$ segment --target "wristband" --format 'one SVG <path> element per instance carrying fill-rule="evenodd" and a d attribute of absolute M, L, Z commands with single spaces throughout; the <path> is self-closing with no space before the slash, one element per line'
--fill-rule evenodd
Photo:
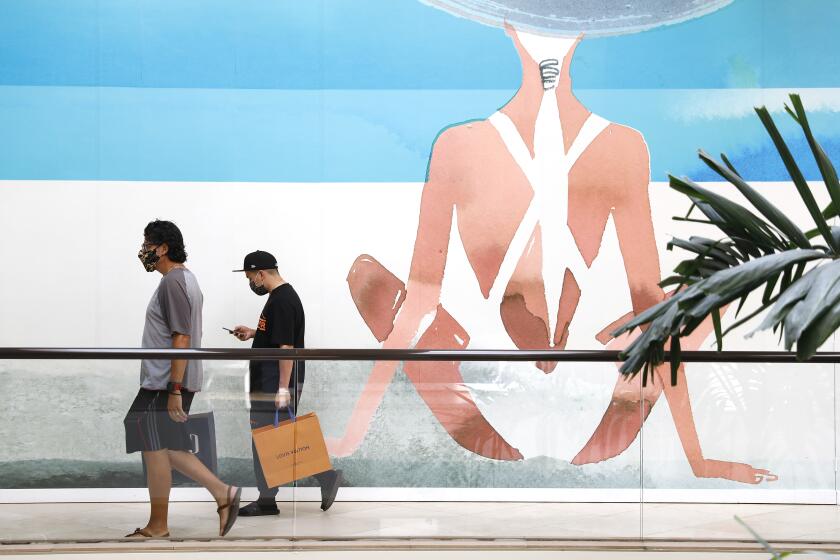
<path fill-rule="evenodd" d="M 167 383 L 167 391 L 171 393 L 174 392 L 178 392 L 182 391 L 183 387 L 183 385 L 179 382 L 171 382 L 171 381 Z"/>

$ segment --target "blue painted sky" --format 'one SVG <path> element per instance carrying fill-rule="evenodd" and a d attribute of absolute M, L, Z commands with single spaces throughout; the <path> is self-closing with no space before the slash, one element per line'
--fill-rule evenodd
<path fill-rule="evenodd" d="M 94 0 L 5 0 L 0 8 L 0 179 L 75 179 L 253 181 L 422 181 L 435 134 L 452 123 L 488 116 L 516 91 L 521 70 L 510 41 L 502 31 L 451 16 L 413 0 L 308 0 L 304 1 L 136 0 L 105 2 Z M 696 161 L 696 148 L 728 153 L 746 177 L 756 180 L 785 180 L 787 176 L 750 107 L 754 100 L 737 97 L 746 88 L 840 88 L 840 62 L 831 32 L 840 28 L 840 11 L 835 0 L 737 0 L 731 5 L 705 18 L 638 34 L 583 41 L 572 68 L 576 93 L 589 108 L 614 121 L 640 129 L 649 145 L 653 180 L 664 180 L 666 172 L 712 178 Z M 840 90 L 813 115 L 814 126 L 832 158 L 840 162 Z M 803 158 L 808 177 L 818 177 L 803 142 L 792 135 L 793 150 Z"/>
<path fill-rule="evenodd" d="M 204 88 L 351 89 L 515 89 L 519 78 L 519 63 L 503 31 L 463 20 L 413 0 L 307 0 L 303 1 L 229 0 L 60 0 L 5 0 L 0 3 L 0 84 Z M 840 26 L 840 11 L 836 0 L 736 0 L 733 4 L 704 18 L 643 33 L 584 41 L 579 50 L 574 69 L 576 88 L 835 87 L 840 79 L 840 64 L 834 35 Z"/>

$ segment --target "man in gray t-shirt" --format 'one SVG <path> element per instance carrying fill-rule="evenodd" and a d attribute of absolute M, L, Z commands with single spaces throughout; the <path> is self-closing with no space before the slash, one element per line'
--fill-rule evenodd
<path fill-rule="evenodd" d="M 186 423 L 194 394 L 201 390 L 203 378 L 201 361 L 196 360 L 168 359 L 148 359 L 141 363 L 141 386 L 125 419 L 127 453 L 141 451 L 146 468 L 151 507 L 148 524 L 126 536 L 132 538 L 152 538 L 168 536 L 168 505 L 171 486 L 171 472 L 173 468 L 205 487 L 217 501 L 221 537 L 228 533 L 238 515 L 241 489 L 227 485 L 216 477 L 192 452 L 192 444 Z M 187 257 L 181 232 L 174 223 L 157 220 L 148 224 L 144 232 L 144 241 L 138 256 L 146 272 L 159 272 L 162 278 L 147 307 L 142 343 L 143 348 L 179 349 L 199 348 L 201 344 L 203 296 L 195 277 L 184 265 Z"/>
<path fill-rule="evenodd" d="M 190 348 L 201 348 L 203 296 L 193 272 L 183 267 L 178 267 L 171 270 L 164 275 L 148 304 L 142 341 L 142 348 L 173 348 L 173 337 L 179 334 L 188 335 Z M 141 387 L 152 390 L 162 390 L 167 388 L 167 384 L 170 380 L 171 360 L 158 360 L 148 359 L 141 362 Z M 189 391 L 196 392 L 202 390 L 203 370 L 201 360 L 190 360 L 187 364 L 181 385 Z"/>

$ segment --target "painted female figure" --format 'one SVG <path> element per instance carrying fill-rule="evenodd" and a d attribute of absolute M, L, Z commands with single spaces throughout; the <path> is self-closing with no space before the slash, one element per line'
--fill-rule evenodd
<path fill-rule="evenodd" d="M 592 114 L 574 97 L 569 68 L 581 34 L 551 28 L 544 17 L 535 33 L 535 11 L 525 8 L 501 14 L 493 12 L 513 3 L 440 2 L 444 8 L 506 27 L 522 62 L 522 85 L 511 101 L 487 119 L 449 127 L 436 138 L 421 201 L 420 218 L 407 287 L 366 254 L 357 259 L 348 279 L 357 308 L 385 348 L 591 349 L 623 346 L 628 340 L 609 340 L 610 326 L 659 302 L 665 296 L 658 283 L 661 278 L 648 197 L 649 153 L 641 133 Z M 618 372 L 613 364 L 558 364 L 550 362 L 500 364 L 488 380 L 486 366 L 454 363 L 407 362 L 404 370 L 441 424 L 460 445 L 482 456 L 502 460 L 549 455 L 578 465 L 602 461 L 622 453 L 633 442 L 660 394 L 665 393 L 685 454 L 695 475 L 755 484 L 771 474 L 746 464 L 704 458 L 696 431 L 684 372 L 680 370 L 677 386 L 670 386 L 670 371 L 657 371 L 656 380 L 642 388 L 640 379 L 618 381 L 612 394 L 602 391 L 605 383 L 612 385 Z M 342 438 L 328 442 L 334 455 L 351 454 L 361 442 L 397 366 L 393 362 L 377 362 Z M 711 330 L 698 329 L 682 346 L 696 349 Z"/>

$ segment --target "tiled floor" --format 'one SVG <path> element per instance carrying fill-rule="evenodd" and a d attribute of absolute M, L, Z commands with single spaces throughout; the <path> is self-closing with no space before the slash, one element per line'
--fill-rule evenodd
<path fill-rule="evenodd" d="M 733 517 L 738 516 L 766 539 L 776 541 L 840 542 L 840 506 L 774 505 L 650 504 L 641 507 L 637 504 L 541 503 L 339 502 L 328 513 L 321 512 L 316 503 L 286 504 L 280 517 L 240 518 L 230 535 L 231 539 L 246 539 L 251 537 L 284 538 L 438 538 L 443 537 L 511 539 L 605 539 L 750 540 L 751 536 Z M 85 504 L 0 505 L 0 541 L 36 541 L 118 539 L 145 522 L 148 510 L 147 504 Z M 174 539 L 203 539 L 215 537 L 219 522 L 212 503 L 173 503 L 170 510 L 170 529 Z"/>
<path fill-rule="evenodd" d="M 771 555 L 763 553 L 725 552 L 669 552 L 563 551 L 513 551 L 509 550 L 495 551 L 385 551 L 365 550 L 361 551 L 307 551 L 279 552 L 275 551 L 247 552 L 237 551 L 236 558 L 246 558 L 250 560 L 521 560 L 707 560 L 766 560 Z M 124 560 L 125 553 L 106 553 L 63 553 L 12 555 L 4 556 L 4 560 L 80 560 L 84 558 L 99 560 Z M 165 557 L 180 560 L 231 560 L 231 552 L 203 552 L 181 552 L 174 555 L 170 552 L 132 552 L 131 560 L 158 560 Z M 814 556 L 806 554 L 798 557 L 803 560 L 818 559 Z"/>

